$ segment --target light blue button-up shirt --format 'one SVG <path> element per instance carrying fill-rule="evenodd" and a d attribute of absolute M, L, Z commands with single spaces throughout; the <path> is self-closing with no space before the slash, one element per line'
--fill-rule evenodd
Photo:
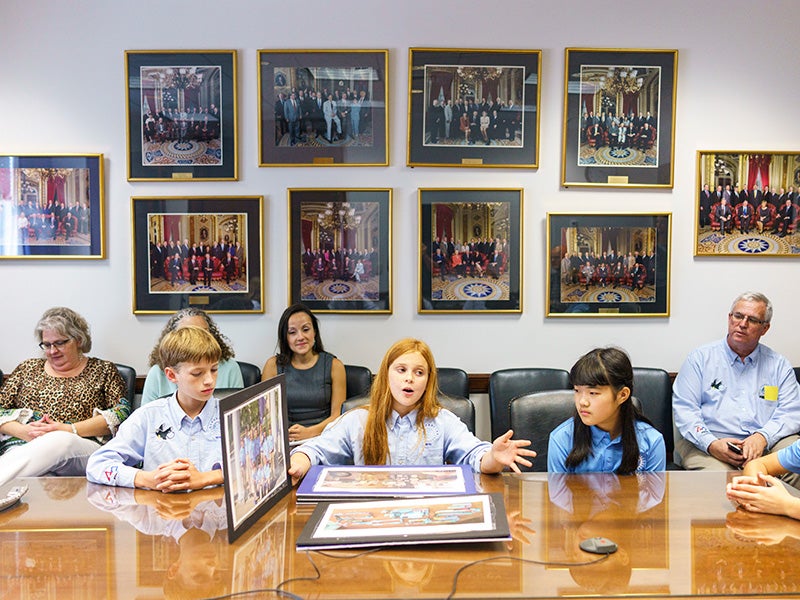
<path fill-rule="evenodd" d="M 121 425 L 116 436 L 110 441 L 92 454 L 87 465 L 87 477 L 91 482 L 126 487 L 134 487 L 134 479 L 141 463 L 141 469 L 148 471 L 154 470 L 160 465 L 178 458 L 188 459 L 201 473 L 221 468 L 222 451 L 218 399 L 213 397 L 208 401 L 199 415 L 193 419 L 189 418 L 178 403 L 175 394 L 156 400 L 134 411 Z"/>
<path fill-rule="evenodd" d="M 422 465 L 467 464 L 476 472 L 480 472 L 480 463 L 484 454 L 492 449 L 491 443 L 479 440 L 456 415 L 443 408 L 436 417 L 425 421 L 423 432 L 416 428 L 417 409 L 402 417 L 394 410 L 387 421 L 389 457 L 386 464 L 397 465 Z M 292 451 L 307 454 L 312 464 L 341 465 L 364 465 L 363 448 L 364 432 L 368 413 L 367 409 L 356 409 L 347 412 L 327 426 L 320 436 L 313 438 Z"/>
<path fill-rule="evenodd" d="M 800 393 L 792 367 L 784 357 L 763 344 L 759 344 L 753 352 L 742 361 L 729 346 L 726 338 L 699 348 L 690 353 L 678 374 L 673 387 L 673 410 L 675 424 L 682 437 L 704 451 L 718 438 L 727 437 L 742 439 L 754 433 L 762 433 L 769 449 L 779 440 L 800 430 Z M 777 400 L 766 400 L 765 386 L 774 386 L 778 388 Z"/>
<path fill-rule="evenodd" d="M 590 453 L 584 461 L 574 468 L 567 468 L 566 459 L 574 446 L 573 435 L 574 427 L 572 417 L 557 427 L 550 435 L 548 447 L 548 472 L 590 473 L 594 472 L 615 473 L 621 465 L 623 449 L 621 435 L 612 440 L 609 433 L 595 426 L 590 427 L 592 439 Z M 640 460 L 636 471 L 663 471 L 666 467 L 666 453 L 664 440 L 662 434 L 643 421 L 636 421 L 636 436 L 640 454 Z"/>

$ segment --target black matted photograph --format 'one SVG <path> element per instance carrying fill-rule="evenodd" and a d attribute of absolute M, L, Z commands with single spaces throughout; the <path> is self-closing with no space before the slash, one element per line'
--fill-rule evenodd
<path fill-rule="evenodd" d="M 167 181 L 180 180 L 238 180 L 237 150 L 236 73 L 237 54 L 235 50 L 204 50 L 164 51 L 125 51 L 125 58 L 128 136 L 128 179 L 132 181 L 153 180 Z"/>
<path fill-rule="evenodd" d="M 105 257 L 104 231 L 104 186 L 102 154 L 76 155 L 28 155 L 22 156 L 0 155 L 0 259 L 101 259 Z"/>
<path fill-rule="evenodd" d="M 521 167 L 534 168 L 538 166 L 539 113 L 541 58 L 541 50 L 482 50 L 409 48 L 409 96 L 407 164 L 413 166 Z"/>
<path fill-rule="evenodd" d="M 694 256 L 800 257 L 800 236 L 796 230 L 800 211 L 797 194 L 800 187 L 800 152 L 736 151 L 697 151 L 697 178 L 699 191 L 696 207 Z"/>
<path fill-rule="evenodd" d="M 547 213 L 548 278 L 547 285 L 547 317 L 669 317 L 671 213 L 637 214 L 577 214 Z"/>
<path fill-rule="evenodd" d="M 302 302 L 316 312 L 340 312 L 391 313 L 392 283 L 391 231 L 392 189 L 288 189 L 290 224 L 289 255 L 290 289 L 290 304 Z"/>
<path fill-rule="evenodd" d="M 522 312 L 522 189 L 419 189 L 420 252 L 418 312 Z"/>
<path fill-rule="evenodd" d="M 258 50 L 259 124 L 259 166 L 388 166 L 388 50 Z"/>
<path fill-rule="evenodd" d="M 232 543 L 284 496 L 291 490 L 291 481 L 287 472 L 289 463 L 288 424 L 284 375 L 280 375 L 240 391 L 220 400 L 220 411 L 225 497 L 228 521 L 228 540 Z"/>
<path fill-rule="evenodd" d="M 635 50 L 567 48 L 565 62 L 564 115 L 561 186 L 652 187 L 673 187 L 673 169 L 677 62 L 677 50 Z"/>
<path fill-rule="evenodd" d="M 132 198 L 134 274 L 134 313 L 167 313 L 192 305 L 211 312 L 263 312 L 262 259 L 262 212 L 263 197 L 221 197 Z"/>

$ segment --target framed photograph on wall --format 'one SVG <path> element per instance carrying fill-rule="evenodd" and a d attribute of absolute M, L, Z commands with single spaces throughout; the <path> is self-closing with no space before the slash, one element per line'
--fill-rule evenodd
<path fill-rule="evenodd" d="M 607 49 L 567 48 L 565 60 L 564 112 L 561 186 L 566 187 L 673 187 L 675 111 L 676 102 L 677 50 Z"/>
<path fill-rule="evenodd" d="M 391 188 L 377 189 L 288 189 L 290 224 L 289 255 L 290 289 L 289 305 L 301 301 L 316 312 L 343 313 L 392 313 L 392 273 L 391 236 L 392 192 Z"/>
<path fill-rule="evenodd" d="M 670 274 L 671 213 L 611 214 L 589 213 L 581 214 L 547 213 L 547 247 L 548 257 L 547 296 L 547 317 L 669 317 Z"/>
<path fill-rule="evenodd" d="M 194 306 L 210 312 L 263 313 L 262 254 L 263 196 L 220 196 L 216 197 L 132 197 L 133 263 L 133 313 L 171 313 L 188 306 Z"/>
<path fill-rule="evenodd" d="M 171 51 L 145 50 L 125 52 L 127 136 L 128 142 L 128 181 L 238 180 L 237 140 L 237 55 L 235 50 L 193 50 Z"/>
<path fill-rule="evenodd" d="M 104 226 L 104 186 L 102 154 L 82 155 L 0 155 L 0 259 L 30 258 L 49 259 L 105 259 Z"/>
<path fill-rule="evenodd" d="M 800 257 L 800 239 L 797 229 L 800 207 L 798 192 L 800 188 L 800 152 L 740 151 L 697 151 L 697 172 L 698 192 L 695 223 L 695 256 L 735 256 Z"/>
<path fill-rule="evenodd" d="M 510 167 L 533 168 L 538 166 L 539 142 L 539 117 L 541 58 L 541 50 L 481 50 L 409 48 L 409 97 L 407 166 Z"/>
<path fill-rule="evenodd" d="M 292 484 L 287 472 L 290 463 L 289 456 L 288 421 L 285 388 L 285 376 L 282 374 L 240 391 L 220 400 L 219 415 L 221 427 L 225 499 L 228 524 L 228 539 L 231 544 L 292 489 Z M 262 448 L 254 455 L 250 450 L 255 446 Z"/>
<path fill-rule="evenodd" d="M 475 312 L 521 313 L 522 309 L 522 189 L 419 189 L 419 298 L 418 313 L 453 312 Z"/>
<path fill-rule="evenodd" d="M 388 50 L 258 50 L 259 125 L 259 166 L 388 166 Z"/>

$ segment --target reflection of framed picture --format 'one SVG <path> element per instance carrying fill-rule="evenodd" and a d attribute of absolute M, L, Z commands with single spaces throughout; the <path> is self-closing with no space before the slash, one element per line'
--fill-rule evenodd
<path fill-rule="evenodd" d="M 391 313 L 392 282 L 391 237 L 392 189 L 289 189 L 290 238 L 289 243 L 290 303 L 303 302 L 316 312 L 356 312 Z"/>
<path fill-rule="evenodd" d="M 538 166 L 538 151 L 541 50 L 472 50 L 409 48 L 409 100 L 407 165 L 414 166 L 524 167 L 533 168 Z"/>
<path fill-rule="evenodd" d="M 220 400 L 225 498 L 228 521 L 228 539 L 232 543 L 284 496 L 291 490 L 291 483 L 287 471 L 289 464 L 288 423 L 284 375 L 279 375 L 233 394 Z"/>
<path fill-rule="evenodd" d="M 172 312 L 187 306 L 195 306 L 211 312 L 263 312 L 262 261 L 262 197 L 221 197 L 132 198 L 134 274 L 134 313 L 159 313 Z"/>
<path fill-rule="evenodd" d="M 388 166 L 388 50 L 329 50 L 307 51 L 285 50 L 258 50 L 259 120 L 259 166 Z"/>
<path fill-rule="evenodd" d="M 72 258 L 101 259 L 105 257 L 104 233 L 104 203 L 103 154 L 89 155 L 34 155 L 22 156 L 0 155 L 0 258 Z"/>
<path fill-rule="evenodd" d="M 283 507 L 273 509 L 266 524 L 258 528 L 257 532 L 247 539 L 242 541 L 241 546 L 236 548 L 234 559 L 232 575 L 231 593 L 235 594 L 239 593 L 243 594 L 255 590 L 276 589 L 285 578 L 288 510 L 289 502 L 285 501 Z"/>
<path fill-rule="evenodd" d="M 698 192 L 695 223 L 695 256 L 739 256 L 800 257 L 800 239 L 797 229 L 800 207 L 798 192 L 800 185 L 800 152 L 697 151 L 697 172 Z"/>
<path fill-rule="evenodd" d="M 3 587 L 4 597 L 15 598 L 29 597 L 36 590 L 57 590 L 57 596 L 63 598 L 76 597 L 107 598 L 112 596 L 116 587 L 114 559 L 116 555 L 112 530 L 104 526 L 88 526 L 65 529 L 46 529 L 41 527 L 0 531 L 0 569 L 3 574 Z M 35 569 L 35 565 L 49 565 L 44 569 Z"/>
<path fill-rule="evenodd" d="M 501 312 L 518 313 L 522 311 L 522 189 L 419 189 L 420 227 L 419 312 Z"/>
<path fill-rule="evenodd" d="M 565 62 L 564 120 L 561 185 L 566 186 L 661 187 L 671 188 L 673 184 L 673 169 L 677 62 L 677 50 L 638 50 L 567 48 Z"/>
<path fill-rule="evenodd" d="M 671 213 L 637 214 L 579 214 L 547 213 L 548 278 L 547 285 L 547 317 L 632 317 L 636 316 L 657 317 L 669 316 Z"/>
<path fill-rule="evenodd" d="M 164 51 L 125 51 L 128 136 L 128 179 L 132 181 L 151 180 L 238 180 L 237 148 L 236 75 L 236 50 L 210 50 Z"/>

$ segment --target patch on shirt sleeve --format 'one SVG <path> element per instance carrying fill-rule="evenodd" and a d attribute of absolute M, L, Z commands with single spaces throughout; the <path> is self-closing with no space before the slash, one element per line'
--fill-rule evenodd
<path fill-rule="evenodd" d="M 111 485 L 116 485 L 119 473 L 117 464 L 111 467 L 111 468 L 104 471 L 104 475 L 106 479 L 106 484 Z"/>

